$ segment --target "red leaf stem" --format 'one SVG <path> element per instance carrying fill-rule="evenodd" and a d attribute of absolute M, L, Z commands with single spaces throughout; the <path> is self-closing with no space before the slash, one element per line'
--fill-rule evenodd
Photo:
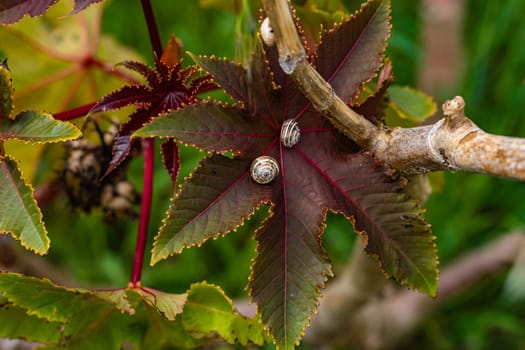
<path fill-rule="evenodd" d="M 96 103 L 94 102 L 81 106 L 77 107 L 73 109 L 66 111 L 57 113 L 52 116 L 56 119 L 62 121 L 66 121 L 87 115 L 90 110 L 94 107 Z"/>
<path fill-rule="evenodd" d="M 145 17 L 151 44 L 153 51 L 158 58 L 162 57 L 163 50 L 162 45 L 159 34 L 157 25 L 151 4 L 150 0 L 141 0 L 142 7 L 143 11 Z"/>
<path fill-rule="evenodd" d="M 130 287 L 133 288 L 140 287 L 140 283 L 143 263 L 147 239 L 149 222 L 151 210 L 153 187 L 154 164 L 155 150 L 155 140 L 152 138 L 142 139 L 142 144 L 144 159 L 143 188 L 142 193 L 141 206 L 137 239 L 131 276 Z"/>

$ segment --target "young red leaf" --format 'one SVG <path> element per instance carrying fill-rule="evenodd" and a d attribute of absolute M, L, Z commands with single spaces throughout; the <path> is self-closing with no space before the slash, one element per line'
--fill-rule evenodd
<path fill-rule="evenodd" d="M 232 159 L 217 155 L 205 160 L 192 178 L 185 183 L 174 200 L 155 243 L 153 262 L 232 230 L 260 203 L 272 203 L 271 215 L 255 235 L 258 244 L 249 285 L 250 293 L 256 302 L 263 321 L 269 328 L 279 348 L 291 350 L 298 342 L 310 316 L 314 312 L 326 278 L 332 273 L 321 244 L 326 210 L 342 213 L 352 222 L 364 241 L 367 252 L 377 256 L 387 275 L 413 288 L 435 295 L 437 280 L 437 258 L 430 228 L 422 219 L 422 211 L 404 192 L 406 180 L 396 176 L 388 166 L 381 164 L 339 133 L 311 104 L 280 69 L 275 48 L 265 47 L 266 52 L 256 52 L 248 69 L 233 63 L 213 58 L 199 57 L 195 60 L 213 76 L 217 84 L 242 104 L 242 108 L 225 106 L 218 103 L 207 103 L 185 108 L 154 120 L 135 135 L 173 137 L 178 140 L 215 153 L 230 151 L 239 156 Z M 370 1 L 352 18 L 325 35 L 317 63 L 319 69 L 337 85 L 335 90 L 349 98 L 355 95 L 363 84 L 373 78 L 381 64 L 389 29 L 389 1 Z M 269 163 L 269 169 L 277 176 L 265 184 L 259 184 L 250 177 L 249 163 L 257 159 Z M 384 90 L 380 85 L 372 103 L 380 104 Z M 381 114 L 385 109 L 382 104 L 373 109 L 375 114 Z M 380 121 L 383 115 L 373 115 Z"/>
<path fill-rule="evenodd" d="M 184 106 L 193 104 L 197 102 L 197 95 L 205 88 L 209 87 L 209 77 L 205 76 L 192 80 L 198 68 L 192 67 L 181 69 L 180 63 L 174 66 L 168 65 L 157 59 L 155 68 L 151 68 L 140 62 L 125 61 L 122 65 L 143 75 L 149 85 L 141 85 L 127 86 L 106 96 L 92 108 L 91 113 L 121 108 L 130 104 L 138 106 L 137 111 L 130 115 L 130 120 L 122 125 L 115 140 L 113 150 L 113 156 L 106 174 L 110 173 L 128 157 L 133 142 L 131 135 L 151 119 L 162 113 L 179 109 Z"/>

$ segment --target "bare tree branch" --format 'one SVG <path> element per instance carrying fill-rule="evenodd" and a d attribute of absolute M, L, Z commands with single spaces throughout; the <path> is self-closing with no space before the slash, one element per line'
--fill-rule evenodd
<path fill-rule="evenodd" d="M 322 344 L 356 345 L 364 349 L 385 349 L 394 348 L 402 340 L 411 334 L 423 318 L 447 298 L 471 286 L 486 277 L 510 266 L 525 243 L 525 235 L 521 233 L 512 233 L 501 236 L 485 246 L 463 256 L 445 268 L 440 275 L 440 285 L 437 298 L 433 299 L 420 293 L 404 289 L 399 291 L 381 296 L 377 293 L 379 285 L 377 278 L 381 273 L 375 261 L 360 250 L 356 250 L 345 270 L 339 278 L 329 285 L 323 294 L 318 314 L 312 318 L 311 328 L 307 329 L 304 340 L 309 343 Z M 363 290 L 367 290 L 367 285 L 373 286 L 368 299 L 364 299 Z M 369 262 L 358 261 L 369 258 Z"/>
<path fill-rule="evenodd" d="M 418 174 L 438 170 L 461 170 L 482 173 L 525 181 L 525 139 L 493 135 L 483 131 L 464 115 L 465 103 L 461 97 L 456 97 L 443 105 L 444 118 L 432 125 L 413 128 L 399 128 L 389 129 L 379 128 L 354 111 L 336 95 L 331 87 L 308 62 L 293 20 L 287 0 L 263 0 L 264 7 L 273 29 L 278 50 L 281 69 L 290 76 L 317 110 L 344 134 L 365 149 L 371 152 L 379 159 L 408 174 Z"/>

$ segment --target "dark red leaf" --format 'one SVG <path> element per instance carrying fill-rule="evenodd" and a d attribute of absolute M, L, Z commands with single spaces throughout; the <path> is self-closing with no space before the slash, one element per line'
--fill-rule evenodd
<path fill-rule="evenodd" d="M 170 207 L 168 211 L 168 215 L 156 238 L 153 249 L 152 263 L 178 252 L 184 248 L 202 243 L 210 238 L 224 235 L 242 225 L 243 221 L 249 217 L 257 207 L 271 198 L 271 187 L 257 185 L 250 179 L 249 172 L 250 160 L 230 159 L 220 155 L 215 155 L 202 161 L 199 167 L 185 183 Z"/>
<path fill-rule="evenodd" d="M 179 141 L 196 147 L 205 151 L 221 153 L 231 151 L 241 155 L 248 155 L 258 152 L 263 152 L 269 143 L 278 137 L 279 132 L 268 125 L 262 120 L 251 116 L 243 109 L 236 107 L 229 107 L 207 102 L 202 102 L 179 110 L 173 111 L 165 115 L 157 117 L 154 121 L 134 134 L 134 136 L 145 137 L 172 137 Z"/>
<path fill-rule="evenodd" d="M 144 76 L 151 87 L 157 85 L 160 80 L 158 73 L 153 69 L 147 65 L 143 63 L 134 61 L 125 61 L 119 64 Z"/>
<path fill-rule="evenodd" d="M 58 1 L 56 0 L 4 0 L 0 2 L 0 24 L 11 24 L 16 22 L 20 20 L 23 16 L 27 14 L 33 17 L 41 15 L 45 13 L 48 8 L 52 5 Z"/>
<path fill-rule="evenodd" d="M 125 86 L 120 90 L 115 91 L 107 95 L 91 109 L 90 113 L 104 112 L 110 110 L 120 109 L 131 104 L 139 104 L 143 105 L 150 104 L 159 99 L 159 95 L 146 87 L 137 85 L 135 86 Z"/>
<path fill-rule="evenodd" d="M 250 294 L 257 303 L 262 320 L 269 329 L 279 348 L 290 349 L 297 344 L 311 315 L 315 310 L 320 293 L 331 270 L 321 244 L 325 215 L 328 210 L 344 214 L 352 223 L 363 239 L 366 251 L 378 258 L 387 275 L 411 287 L 435 295 L 437 282 L 437 259 L 430 228 L 423 220 L 422 211 L 404 192 L 405 179 L 396 176 L 388 166 L 379 163 L 341 135 L 311 104 L 280 69 L 274 48 L 265 47 L 255 53 L 248 69 L 220 59 L 201 57 L 194 59 L 242 106 L 226 107 L 217 102 L 197 104 L 155 119 L 135 134 L 145 137 L 157 136 L 174 137 L 177 141 L 192 144 L 214 153 L 232 152 L 239 157 L 227 158 L 217 155 L 205 160 L 192 178 L 186 182 L 174 200 L 164 224 L 156 238 L 151 262 L 156 262 L 187 247 L 196 245 L 231 231 L 261 203 L 272 202 L 271 216 L 256 233 L 257 255 L 254 260 L 249 285 Z M 348 22 L 344 23 L 325 35 L 316 63 L 323 76 L 328 77 L 337 92 L 348 99 L 357 93 L 363 84 L 371 80 L 382 62 L 386 39 L 390 29 L 388 16 L 390 5 L 388 0 L 371 0 Z M 262 156 L 272 156 L 279 166 L 279 174 L 268 184 L 257 184 L 249 175 L 250 162 Z M 291 119 L 296 122 L 301 134 L 297 143 L 288 148 L 280 140 L 281 127 Z M 376 99 L 371 101 L 380 115 L 382 91 L 388 79 L 380 77 L 377 87 Z"/>
<path fill-rule="evenodd" d="M 70 13 L 73 14 L 77 13 L 83 10 L 92 4 L 97 3 L 103 1 L 101 0 L 74 0 L 75 4 L 73 11 Z"/>
<path fill-rule="evenodd" d="M 178 147 L 174 139 L 170 138 L 162 143 L 161 145 L 162 161 L 164 166 L 167 170 L 172 180 L 173 185 L 175 189 L 175 186 L 180 166 L 179 152 Z"/>
<path fill-rule="evenodd" d="M 377 125 L 384 122 L 384 117 L 385 111 L 388 106 L 388 97 L 386 96 L 387 90 L 393 81 L 392 67 L 389 61 L 387 62 L 379 75 L 375 90 L 371 95 L 367 96 L 365 100 L 358 104 L 352 105 L 352 109 L 358 113 L 364 116 L 373 123 Z"/>
<path fill-rule="evenodd" d="M 389 17 L 390 7 L 390 2 L 385 0 L 369 0 L 350 20 L 343 23 L 324 35 L 317 52 L 318 56 L 315 62 L 317 70 L 332 86 L 339 97 L 344 101 L 348 102 L 358 94 L 364 82 L 372 78 L 374 72 L 380 67 L 386 45 L 386 40 L 390 31 Z"/>
<path fill-rule="evenodd" d="M 150 109 L 139 109 L 131 115 L 129 121 L 122 125 L 116 137 L 113 145 L 111 161 L 105 175 L 106 176 L 115 170 L 129 155 L 132 147 L 133 140 L 131 136 L 134 132 L 140 128 L 150 120 L 152 116 L 152 113 Z"/>

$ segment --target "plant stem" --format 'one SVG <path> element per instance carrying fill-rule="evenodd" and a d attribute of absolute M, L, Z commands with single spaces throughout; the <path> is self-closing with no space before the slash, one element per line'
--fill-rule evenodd
<path fill-rule="evenodd" d="M 131 280 L 129 284 L 131 288 L 141 288 L 140 282 L 145 251 L 147 240 L 149 223 L 151 211 L 153 186 L 154 164 L 155 140 L 152 138 L 142 139 L 144 161 L 143 184 L 143 191 L 141 201 L 141 206 L 137 239 L 131 276 Z M 151 43 L 154 53 L 157 57 L 161 57 L 162 53 L 162 46 L 159 35 L 150 0 L 141 0 L 142 8 L 146 21 Z"/>
<path fill-rule="evenodd" d="M 150 0 L 141 0 L 142 7 L 143 11 L 145 17 L 151 44 L 154 52 L 157 58 L 161 58 L 163 51 L 162 44 L 160 38 L 156 21 L 154 15 Z"/>
<path fill-rule="evenodd" d="M 70 110 L 54 114 L 53 117 L 58 120 L 66 121 L 80 117 L 81 117 L 87 114 L 93 107 L 97 103 L 93 102 L 82 106 L 80 106 Z"/>
<path fill-rule="evenodd" d="M 130 287 L 135 288 L 140 286 L 141 275 L 148 234 L 148 228 L 151 210 L 153 187 L 154 161 L 155 153 L 155 140 L 152 138 L 142 139 L 144 162 L 143 187 L 138 232 L 131 276 Z"/>

